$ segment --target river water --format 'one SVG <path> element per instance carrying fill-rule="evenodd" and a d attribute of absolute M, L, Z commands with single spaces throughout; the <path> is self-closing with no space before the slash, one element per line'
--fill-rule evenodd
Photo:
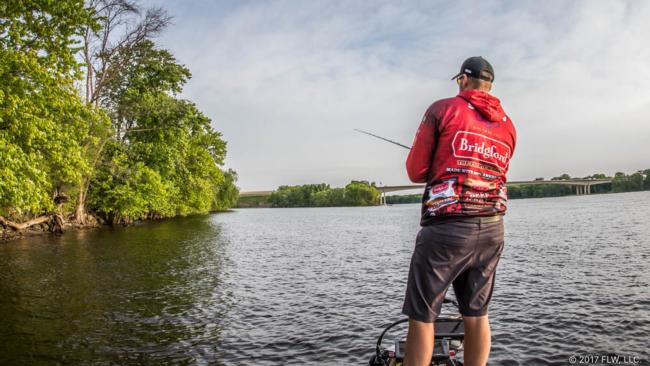
<path fill-rule="evenodd" d="M 419 205 L 398 205 L 386 207 L 271 209 L 246 209 L 200 217 L 192 217 L 130 227 L 67 233 L 60 237 L 34 238 L 0 244 L 0 364 L 217 364 L 250 365 L 367 364 L 377 336 L 386 324 L 399 318 L 410 257 L 418 225 Z M 490 309 L 493 332 L 492 365 L 568 364 L 569 355 L 622 355 L 648 360 L 650 340 L 650 192 L 627 193 L 511 201 L 506 219 L 506 242 Z"/>

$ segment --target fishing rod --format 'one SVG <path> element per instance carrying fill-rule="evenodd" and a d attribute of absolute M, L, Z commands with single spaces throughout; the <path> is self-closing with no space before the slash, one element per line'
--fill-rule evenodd
<path fill-rule="evenodd" d="M 358 129 L 355 128 L 354 130 L 358 132 L 366 134 L 374 137 L 388 142 L 402 147 L 410 150 L 410 147 L 395 141 L 376 135 L 369 132 Z"/>

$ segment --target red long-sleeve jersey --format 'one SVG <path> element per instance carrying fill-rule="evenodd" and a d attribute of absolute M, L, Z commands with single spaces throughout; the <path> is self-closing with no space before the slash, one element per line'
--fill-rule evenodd
<path fill-rule="evenodd" d="M 427 183 L 423 196 L 421 226 L 451 217 L 505 215 L 507 198 L 506 175 L 516 142 L 516 130 L 512 122 L 502 109 L 499 99 L 485 92 L 477 90 L 465 90 L 455 97 L 437 101 L 428 108 L 418 129 L 405 166 L 409 177 L 415 183 Z"/>

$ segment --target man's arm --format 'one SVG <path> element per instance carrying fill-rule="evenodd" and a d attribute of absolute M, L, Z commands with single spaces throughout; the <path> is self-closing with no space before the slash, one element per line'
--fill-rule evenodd
<path fill-rule="evenodd" d="M 424 118 L 419 127 L 417 132 L 411 149 L 406 161 L 406 170 L 411 181 L 415 183 L 427 183 L 427 181 L 433 157 L 433 152 L 435 148 L 436 129 L 434 120 L 430 115 L 428 110 Z"/>

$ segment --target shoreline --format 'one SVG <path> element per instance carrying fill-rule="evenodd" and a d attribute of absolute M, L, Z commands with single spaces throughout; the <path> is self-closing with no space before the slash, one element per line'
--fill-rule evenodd
<path fill-rule="evenodd" d="M 16 230 L 9 227 L 0 226 L 0 243 L 5 242 L 10 242 L 16 240 L 43 236 L 48 235 L 61 235 L 66 232 L 73 231 L 88 230 L 110 225 L 97 223 L 82 225 L 66 222 L 62 228 L 62 232 L 57 232 L 53 231 L 48 223 L 44 223 L 28 227 L 22 230 Z"/>
<path fill-rule="evenodd" d="M 182 218 L 207 216 L 212 214 L 233 212 L 234 207 L 229 209 L 220 211 L 211 211 L 205 214 L 190 214 L 190 215 L 137 220 L 129 224 L 119 224 L 115 225 L 105 222 L 101 219 L 93 215 L 87 215 L 93 218 L 91 223 L 83 225 L 71 222 L 64 222 L 60 232 L 53 231 L 51 225 L 46 222 L 34 225 L 21 230 L 15 230 L 8 226 L 0 225 L 0 243 L 7 243 L 15 240 L 42 237 L 47 235 L 51 235 L 55 236 L 62 235 L 70 231 L 81 231 L 92 230 L 101 228 L 116 227 L 128 227 Z"/>
<path fill-rule="evenodd" d="M 236 206 L 232 209 L 261 209 L 263 208 L 268 209 L 303 208 L 321 208 L 344 207 L 377 207 L 397 205 L 408 204 L 421 204 L 421 200 L 417 202 L 410 202 L 388 203 L 385 205 L 379 205 L 347 206 L 306 206 L 284 207 L 274 207 L 270 205 L 261 205 L 255 206 L 251 205 L 247 206 Z M 515 201 L 533 199 L 553 199 L 571 197 L 594 196 L 640 192 L 649 191 L 647 190 L 636 190 L 634 191 L 610 192 L 604 192 L 594 193 L 587 195 L 577 195 L 573 194 L 567 195 L 547 196 L 539 197 L 523 197 L 509 198 L 508 201 Z M 410 195 L 402 195 L 406 197 Z M 422 194 L 416 194 L 420 196 Z"/>
<path fill-rule="evenodd" d="M 84 225 L 69 222 L 65 222 L 63 226 L 63 232 L 53 232 L 48 223 L 43 223 L 32 226 L 22 230 L 15 230 L 7 226 L 0 225 L 0 243 L 5 243 L 20 239 L 39 237 L 47 235 L 61 235 L 66 232 L 71 231 L 81 231 L 90 230 L 107 227 L 126 227 L 177 219 L 181 218 L 206 216 L 217 213 L 231 213 L 239 209 L 243 209 L 247 210 L 261 208 L 271 209 L 294 208 L 320 208 L 345 207 L 349 208 L 370 207 L 381 207 L 384 205 L 370 205 L 366 206 L 315 206 L 293 207 L 233 207 L 229 209 L 221 211 L 212 211 L 205 214 L 194 214 L 183 216 L 179 216 L 139 220 L 127 225 L 122 224 L 114 225 L 106 223 L 94 216 L 93 223 Z M 566 195 L 564 196 L 530 197 L 522 198 L 513 198 L 508 200 L 546 199 L 570 197 L 582 197 L 573 195 Z M 606 192 L 589 195 L 593 196 L 628 193 L 641 192 L 644 191 L 627 191 L 625 192 Z M 407 204 L 418 204 L 416 203 L 393 203 L 384 206 L 389 206 Z"/>

